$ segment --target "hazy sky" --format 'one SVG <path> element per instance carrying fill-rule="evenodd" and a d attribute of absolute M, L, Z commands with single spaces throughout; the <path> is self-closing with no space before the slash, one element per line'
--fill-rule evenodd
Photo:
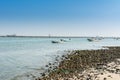
<path fill-rule="evenodd" d="M 35 36 L 47 35 L 49 34 L 59 36 L 57 35 L 64 36 L 109 36 L 120 36 L 120 0 L 0 0 L 0 35 L 12 34 L 23 35 L 37 35 Z"/>

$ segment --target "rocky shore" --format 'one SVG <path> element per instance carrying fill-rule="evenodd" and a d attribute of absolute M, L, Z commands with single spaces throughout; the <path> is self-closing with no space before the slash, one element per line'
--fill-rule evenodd
<path fill-rule="evenodd" d="M 60 60 L 60 62 L 57 67 L 53 64 L 49 63 L 49 64 L 45 66 L 49 68 L 48 69 L 47 72 L 41 73 L 41 76 L 37 78 L 34 79 L 37 80 L 119 80 L 120 78 L 120 47 L 104 47 L 107 49 L 95 50 L 77 50 L 70 52 L 70 54 L 65 55 L 64 54 Z M 56 58 L 56 63 L 59 62 L 58 58 Z"/>

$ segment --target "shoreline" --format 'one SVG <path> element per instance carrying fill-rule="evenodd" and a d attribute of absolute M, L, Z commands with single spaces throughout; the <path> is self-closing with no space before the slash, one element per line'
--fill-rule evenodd
<path fill-rule="evenodd" d="M 45 66 L 48 67 L 47 73 L 41 73 L 41 76 L 34 79 L 37 80 L 67 80 L 65 79 L 70 80 L 107 80 L 108 77 L 110 78 L 112 74 L 113 75 L 114 75 L 120 78 L 120 67 L 119 67 L 120 65 L 119 61 L 120 57 L 120 47 L 102 47 L 107 49 L 91 50 L 75 50 L 71 52 L 69 53 L 71 54 L 63 55 L 61 59 L 62 60 L 57 61 L 57 57 L 55 63 L 56 63 L 60 62 L 59 63 L 57 67 L 54 63 L 52 65 L 51 63 L 47 65 Z M 107 66 L 108 64 L 112 63 L 110 64 L 114 63 L 117 67 L 118 65 L 118 69 L 114 68 L 116 69 L 111 73 L 111 69 L 108 69 L 108 68 L 113 66 L 113 65 L 111 66 Z M 93 79 L 91 79 L 96 77 L 94 76 L 90 76 L 91 72 L 99 75 L 96 75 L 100 78 Z M 105 77 L 103 79 L 100 77 L 106 76 L 106 74 L 109 74 L 109 76 Z M 110 80 L 114 80 L 114 76 L 111 77 L 113 78 L 109 79 Z M 117 61 L 119 64 L 116 64 L 115 61 L 116 63 L 116 59 L 118 59 Z M 101 73 L 99 73 L 99 70 L 101 70 Z M 118 73 L 114 72 L 117 71 Z M 106 67 L 106 70 L 105 68 Z"/>

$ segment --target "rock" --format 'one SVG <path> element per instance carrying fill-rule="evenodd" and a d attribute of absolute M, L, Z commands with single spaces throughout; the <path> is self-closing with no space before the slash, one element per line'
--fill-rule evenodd
<path fill-rule="evenodd" d="M 107 80 L 107 78 L 102 79 L 105 80 Z"/>
<path fill-rule="evenodd" d="M 43 78 L 45 75 L 45 73 L 42 73 Z"/>

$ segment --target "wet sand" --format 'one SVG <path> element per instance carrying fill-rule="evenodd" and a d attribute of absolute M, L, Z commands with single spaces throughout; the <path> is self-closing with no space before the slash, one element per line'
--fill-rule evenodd
<path fill-rule="evenodd" d="M 58 63 L 59 62 L 58 66 L 54 66 L 56 65 L 53 63 L 49 63 L 49 64 L 45 66 L 49 68 L 48 69 L 47 72 L 41 73 L 41 76 L 34 79 L 37 80 L 119 80 L 120 78 L 120 47 L 104 47 L 107 49 L 95 50 L 76 50 L 69 53 L 71 54 L 63 55 L 61 59 L 56 58 L 56 62 L 54 63 Z"/>

